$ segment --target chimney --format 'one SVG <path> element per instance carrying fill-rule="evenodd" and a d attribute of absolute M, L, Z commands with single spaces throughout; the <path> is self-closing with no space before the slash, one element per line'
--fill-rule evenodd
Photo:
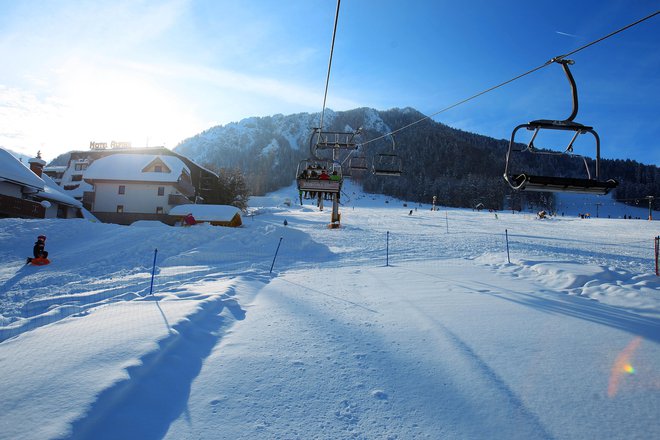
<path fill-rule="evenodd" d="M 46 162 L 45 161 L 41 159 L 41 154 L 39 150 L 36 157 L 36 158 L 29 159 L 28 162 L 30 166 L 30 170 L 35 173 L 38 177 L 42 177 L 43 168 L 46 164 Z"/>

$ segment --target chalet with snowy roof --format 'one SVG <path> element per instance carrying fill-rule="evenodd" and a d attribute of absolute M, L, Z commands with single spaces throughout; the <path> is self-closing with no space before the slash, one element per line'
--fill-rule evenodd
<path fill-rule="evenodd" d="M 30 169 L 7 151 L 0 149 L 0 217 L 39 218 L 78 218 L 83 217 L 81 202 L 63 193 L 54 181 L 42 173 L 43 168 L 46 163 L 38 156 L 29 160 Z"/>
<path fill-rule="evenodd" d="M 176 223 L 184 225 L 187 223 L 184 220 L 186 216 L 191 215 L 196 223 L 208 223 L 214 226 L 238 227 L 242 225 L 241 212 L 237 207 L 225 205 L 211 205 L 187 204 L 176 206 L 170 211 L 170 215 L 176 219 Z"/>
<path fill-rule="evenodd" d="M 189 169 L 192 183 L 195 189 L 195 198 L 202 201 L 210 197 L 215 183 L 218 179 L 217 174 L 203 167 L 186 157 L 164 147 L 149 147 L 145 148 L 115 148 L 72 151 L 57 160 L 52 164 L 44 168 L 44 172 L 54 179 L 63 189 L 65 193 L 83 202 L 83 206 L 91 211 L 91 202 L 85 197 L 85 193 L 94 193 L 93 187 L 82 178 L 86 171 L 93 162 L 102 158 L 118 154 L 153 155 L 175 157 L 184 163 Z M 66 158 L 66 165 L 61 159 Z"/>
<path fill-rule="evenodd" d="M 195 195 L 195 189 L 192 183 L 190 169 L 177 157 L 165 155 L 131 154 L 114 154 L 96 160 L 84 171 L 83 180 L 92 186 L 93 191 L 85 192 L 84 199 L 96 217 L 105 222 L 129 225 L 138 220 L 157 220 L 172 225 L 175 221 L 168 215 L 173 206 L 188 204 Z"/>

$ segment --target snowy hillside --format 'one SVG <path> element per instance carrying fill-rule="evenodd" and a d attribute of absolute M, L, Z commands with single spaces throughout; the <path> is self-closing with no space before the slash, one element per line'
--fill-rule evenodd
<path fill-rule="evenodd" d="M 615 218 L 619 219 L 631 217 L 633 219 L 648 219 L 649 214 L 648 205 L 648 200 L 641 199 L 633 206 L 617 202 L 612 198 L 612 194 L 604 196 L 584 194 L 558 194 L 556 206 L 558 216 L 563 212 L 568 215 L 588 214 L 592 217 L 607 218 Z M 652 214 L 656 219 L 660 219 L 660 214 L 656 210 Z"/>
<path fill-rule="evenodd" d="M 272 116 L 247 118 L 240 121 L 213 127 L 181 142 L 175 147 L 175 151 L 211 168 L 234 168 L 242 170 L 252 194 L 262 194 L 284 186 L 297 174 L 297 167 L 299 162 L 310 157 L 310 142 L 314 128 L 320 125 L 321 113 L 298 113 L 289 115 L 276 114 Z M 324 114 L 324 130 L 354 133 L 359 128 L 379 135 L 391 131 L 390 127 L 384 120 L 390 113 L 410 119 L 418 118 L 420 114 L 412 109 L 393 109 L 387 112 L 382 112 L 369 108 L 361 108 L 337 113 L 327 108 Z"/>
<path fill-rule="evenodd" d="M 211 161 L 218 150 L 252 150 L 266 147 L 274 142 L 282 144 L 291 150 L 301 150 L 306 154 L 308 153 L 310 133 L 313 127 L 318 127 L 320 123 L 320 113 L 300 113 L 291 115 L 285 115 L 279 114 L 268 117 L 259 118 L 255 117 L 247 118 L 240 121 L 213 127 L 197 135 L 183 141 L 176 147 L 176 151 L 188 156 L 200 162 Z M 392 129 L 384 122 L 376 109 L 364 108 L 352 111 L 361 115 L 361 128 L 382 133 L 388 132 Z M 332 129 L 352 131 L 360 127 L 346 124 L 346 119 L 351 112 L 337 112 L 327 109 L 324 115 L 325 128 L 340 124 Z M 415 117 L 419 114 L 410 108 L 399 110 L 404 114 L 415 112 Z"/>
<path fill-rule="evenodd" d="M 657 415 L 660 404 L 660 282 L 654 271 L 654 237 L 660 235 L 659 221 L 617 219 L 618 208 L 580 220 L 567 200 L 565 215 L 539 221 L 535 215 L 439 208 L 363 193 L 347 182 L 342 199 L 342 229 L 328 230 L 329 211 L 319 212 L 309 199 L 300 207 L 293 186 L 251 201 L 251 214 L 238 229 L 203 226 L 181 228 L 146 221 L 127 227 L 74 220 L 0 219 L 0 439 L 187 439 L 191 438 L 264 439 L 410 439 L 414 438 L 509 439 L 658 438 L 660 431 Z M 40 268 L 23 265 L 36 236 L 45 233 L 52 263 Z M 153 290 L 150 281 L 156 248 Z"/>

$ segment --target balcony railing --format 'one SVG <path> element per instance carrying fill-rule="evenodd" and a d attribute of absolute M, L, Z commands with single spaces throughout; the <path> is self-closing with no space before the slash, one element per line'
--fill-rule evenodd
<path fill-rule="evenodd" d="M 193 203 L 188 199 L 188 198 L 182 195 L 176 194 L 170 194 L 168 197 L 168 204 L 174 206 Z"/>
<path fill-rule="evenodd" d="M 194 186 L 190 182 L 183 180 L 179 180 L 175 185 L 176 188 L 183 194 L 187 196 L 191 196 L 195 194 L 195 190 Z"/>
<path fill-rule="evenodd" d="M 40 204 L 36 202 L 12 197 L 0 194 L 0 215 L 12 217 L 33 218 L 45 218 L 45 208 Z"/>

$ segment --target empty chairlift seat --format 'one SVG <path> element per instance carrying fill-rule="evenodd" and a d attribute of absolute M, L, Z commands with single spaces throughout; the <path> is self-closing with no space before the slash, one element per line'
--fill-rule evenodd
<path fill-rule="evenodd" d="M 553 60 L 561 65 L 571 86 L 573 102 L 573 110 L 569 117 L 564 120 L 552 120 L 542 119 L 519 125 L 512 132 L 506 157 L 504 179 L 514 190 L 531 191 L 566 192 L 600 194 L 605 194 L 617 187 L 618 183 L 615 179 L 600 179 L 600 138 L 593 128 L 573 121 L 578 112 L 578 101 L 576 85 L 568 66 L 572 61 L 558 57 Z M 540 161 L 547 160 L 551 156 L 563 156 L 580 160 L 583 166 L 579 167 L 583 171 L 576 175 L 566 176 L 572 170 L 556 169 L 554 175 L 541 175 L 529 171 L 524 167 L 532 168 L 532 155 Z M 566 148 L 562 151 L 545 150 L 536 148 L 534 143 L 539 133 L 545 130 L 572 132 L 572 137 Z M 595 143 L 595 157 L 591 166 L 586 157 L 574 154 L 574 145 L 579 136 L 588 133 L 592 135 Z M 533 132 L 531 139 L 526 146 L 521 147 L 516 141 L 516 134 L 522 127 Z M 523 157 L 528 160 L 525 164 L 521 164 Z M 561 164 L 561 161 L 554 161 L 553 164 Z M 544 169 L 549 167 L 538 167 Z"/>

